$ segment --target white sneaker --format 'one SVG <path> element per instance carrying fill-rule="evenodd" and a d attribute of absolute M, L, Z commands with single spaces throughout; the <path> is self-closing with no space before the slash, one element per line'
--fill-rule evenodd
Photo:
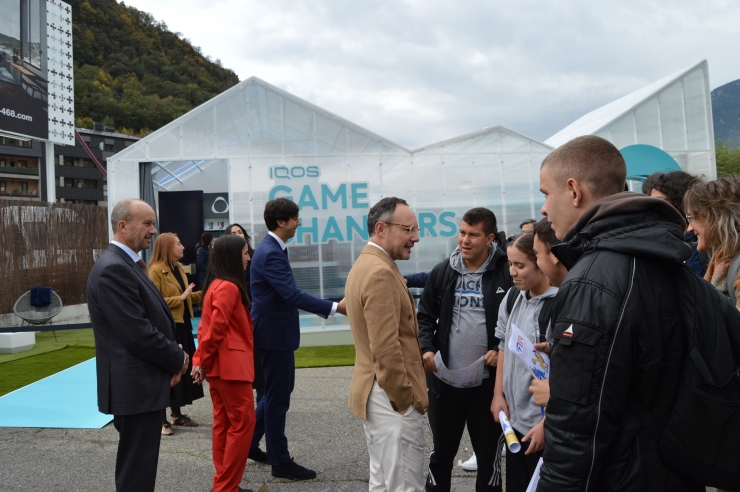
<path fill-rule="evenodd" d="M 463 463 L 460 459 L 458 462 L 458 466 L 460 466 L 463 470 L 470 471 L 476 471 L 478 470 L 477 463 L 477 459 L 475 454 L 473 454 L 470 459 Z"/>

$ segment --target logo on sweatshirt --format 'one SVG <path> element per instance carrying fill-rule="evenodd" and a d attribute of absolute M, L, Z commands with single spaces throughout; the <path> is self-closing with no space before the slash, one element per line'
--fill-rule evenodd
<path fill-rule="evenodd" d="M 482 290 L 481 289 L 481 282 L 480 278 L 476 279 L 465 279 L 461 276 L 456 285 L 455 294 L 454 307 L 459 308 L 465 308 L 470 310 L 479 311 L 484 310 Z"/>
<path fill-rule="evenodd" d="M 565 337 L 572 338 L 573 334 L 573 326 L 571 323 L 570 327 L 563 332 L 563 336 Z"/>
<path fill-rule="evenodd" d="M 506 292 L 500 287 L 498 287 L 497 291 L 496 289 L 496 294 L 502 293 Z"/>

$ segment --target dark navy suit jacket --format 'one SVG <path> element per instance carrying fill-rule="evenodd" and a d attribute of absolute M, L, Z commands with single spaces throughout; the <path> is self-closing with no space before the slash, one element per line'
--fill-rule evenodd
<path fill-rule="evenodd" d="M 324 318 L 328 317 L 333 306 L 333 302 L 316 298 L 303 292 L 297 287 L 287 255 L 287 251 L 283 251 L 277 240 L 268 234 L 256 249 L 250 265 L 252 304 L 251 314 L 253 318 L 255 347 L 262 350 L 285 351 L 295 351 L 299 346 L 300 338 L 298 309 L 314 313 Z"/>
<path fill-rule="evenodd" d="M 106 414 L 127 415 L 145 413 L 170 407 L 170 377 L 181 370 L 184 360 L 184 352 L 174 341 L 175 323 L 170 310 L 159 291 L 133 260 L 118 246 L 111 244 L 92 267 L 87 283 L 87 301 L 95 338 L 98 400 L 99 411 Z"/>

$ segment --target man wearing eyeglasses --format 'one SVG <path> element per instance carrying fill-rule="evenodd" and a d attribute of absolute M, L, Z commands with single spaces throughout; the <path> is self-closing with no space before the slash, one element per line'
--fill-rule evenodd
<path fill-rule="evenodd" d="M 416 217 L 403 198 L 389 197 L 381 200 L 370 209 L 367 220 L 369 241 L 349 273 L 345 290 L 347 309 L 356 349 L 356 361 L 350 388 L 348 405 L 352 413 L 363 419 L 370 461 L 370 490 L 407 491 L 420 491 L 424 489 L 423 468 L 424 434 L 423 417 L 428 405 L 427 390 L 418 337 L 418 328 L 414 301 L 396 264 L 395 260 L 408 260 L 415 243 L 419 241 L 419 229 Z"/>

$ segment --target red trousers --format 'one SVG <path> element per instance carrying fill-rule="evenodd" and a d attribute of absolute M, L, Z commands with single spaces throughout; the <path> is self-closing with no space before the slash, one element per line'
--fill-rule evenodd
<path fill-rule="evenodd" d="M 214 418 L 212 432 L 212 451 L 214 464 L 216 470 L 213 481 L 213 492 L 237 492 L 245 469 L 256 421 L 252 387 L 251 382 L 225 380 L 215 377 L 209 377 L 208 381 L 213 407 Z"/>

